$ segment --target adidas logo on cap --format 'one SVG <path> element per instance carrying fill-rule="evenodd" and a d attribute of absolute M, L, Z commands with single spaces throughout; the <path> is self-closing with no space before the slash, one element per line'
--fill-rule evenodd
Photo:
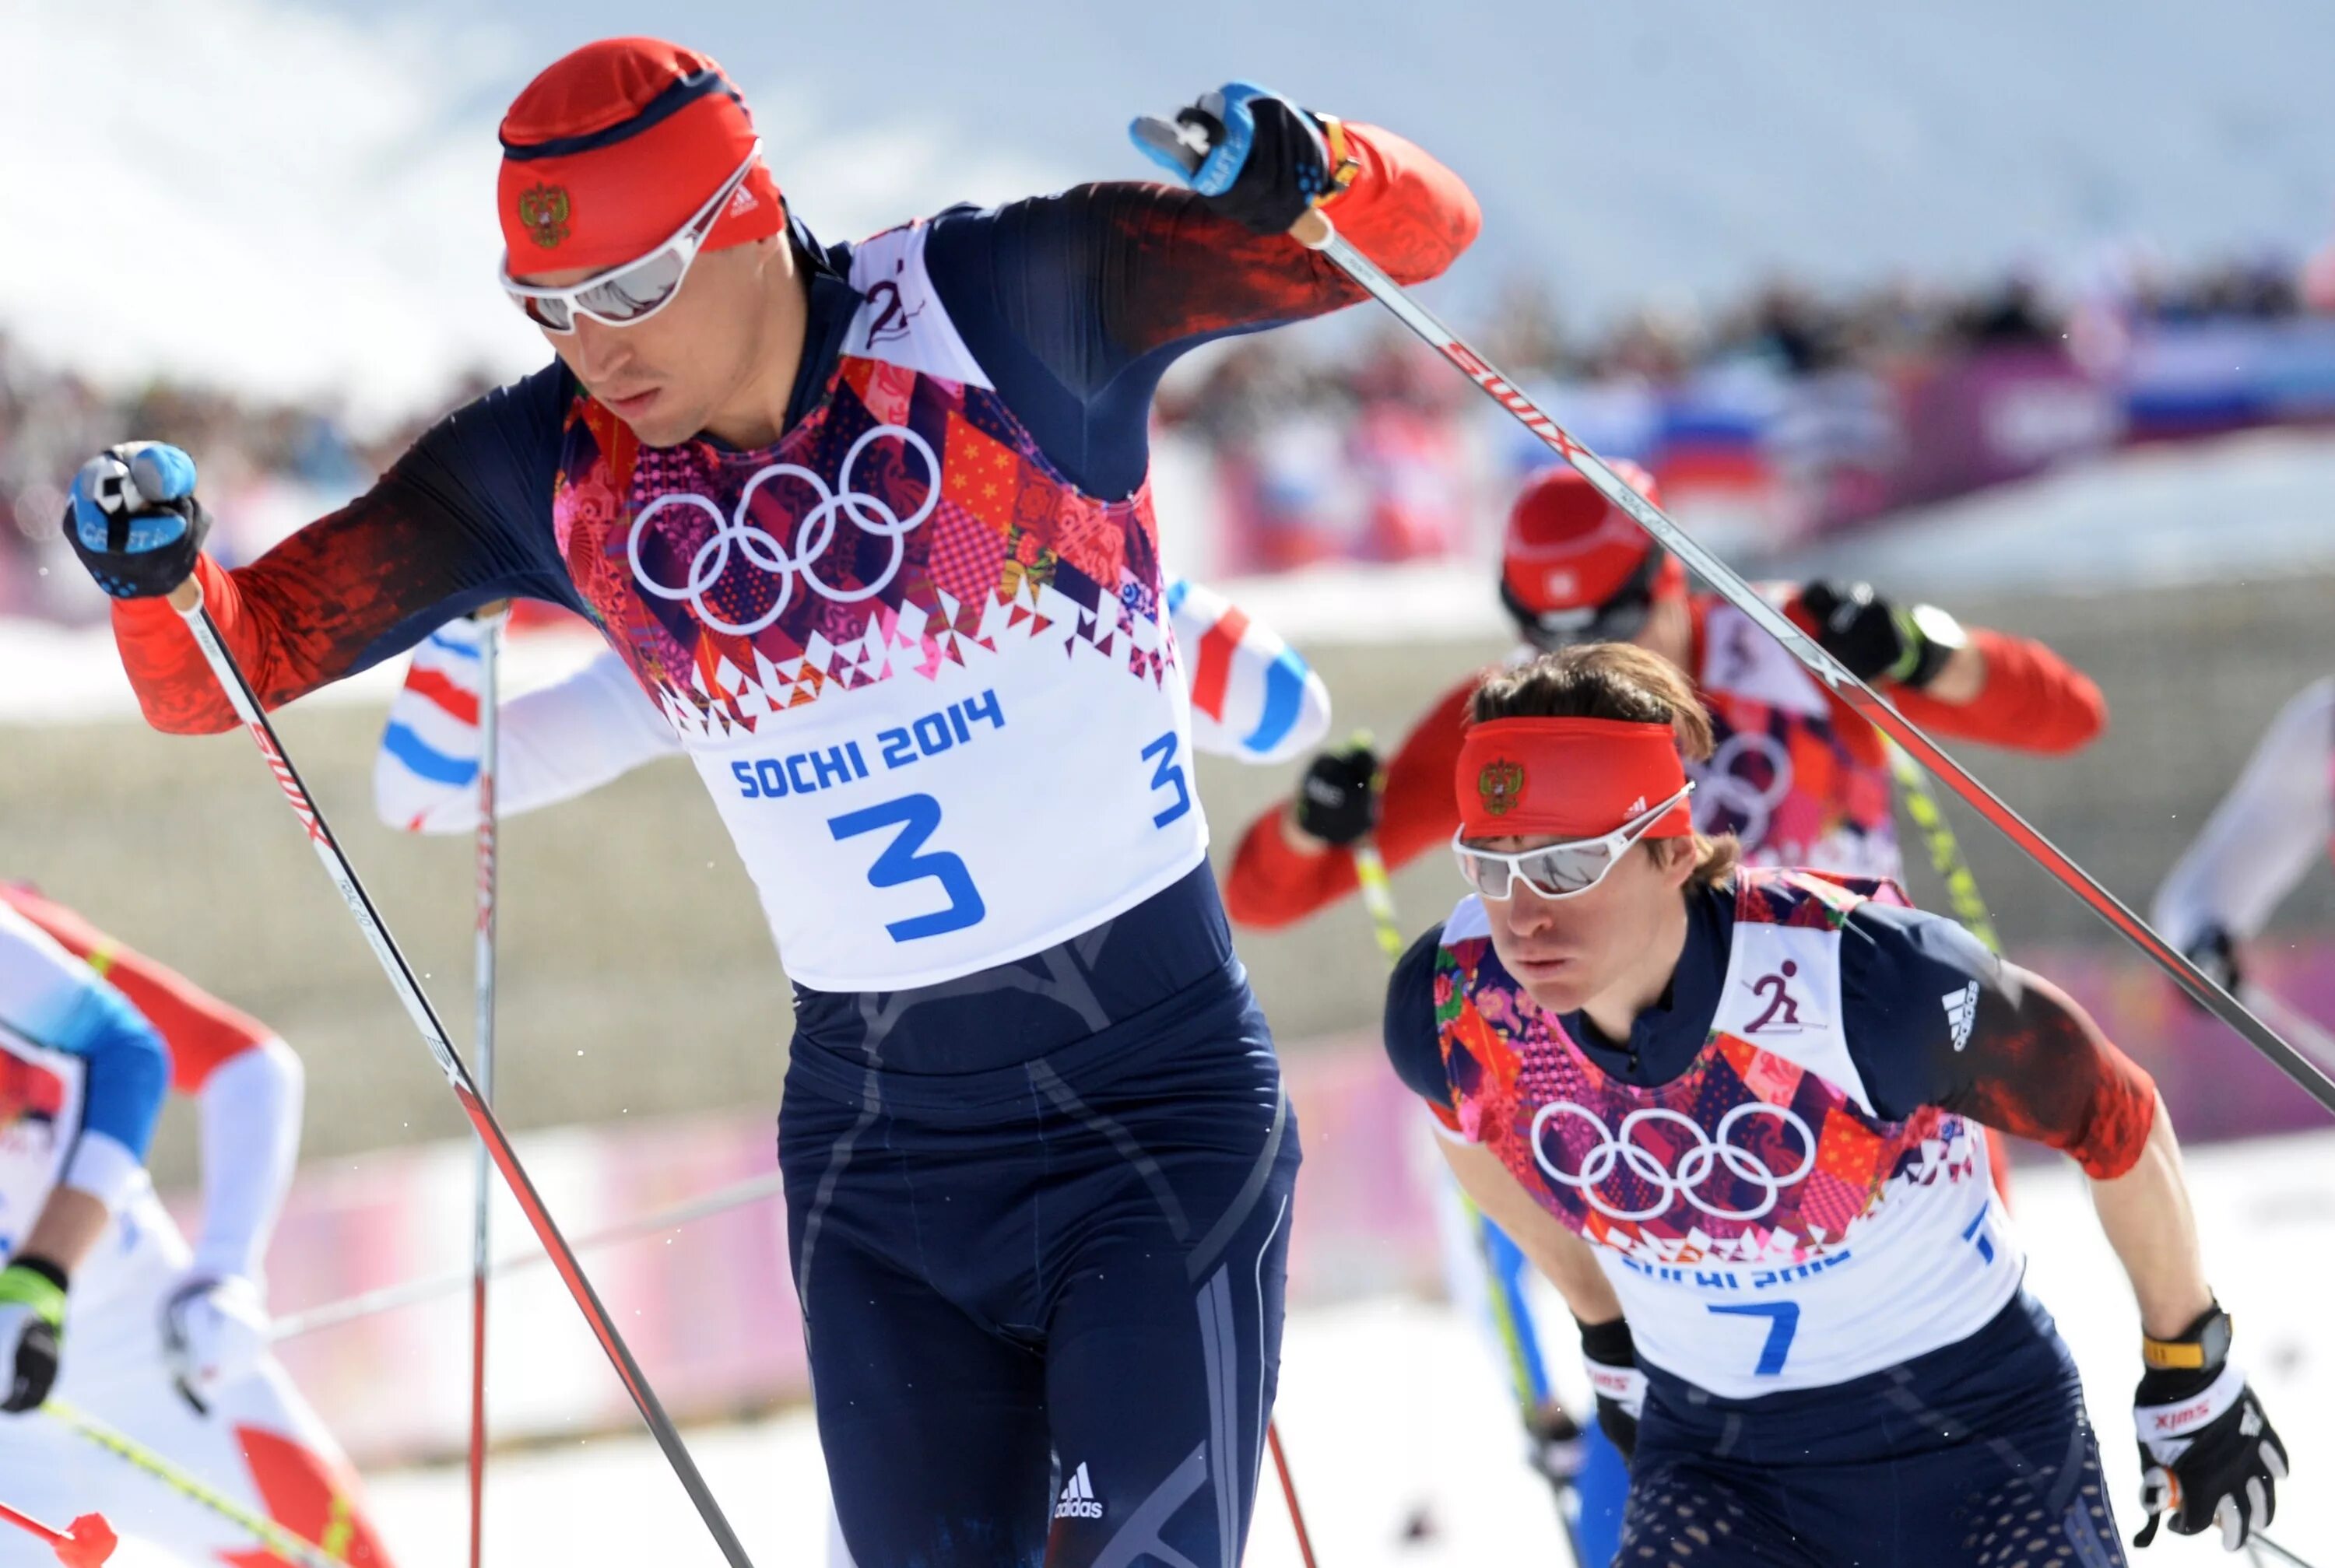
<path fill-rule="evenodd" d="M 1066 1518 L 1101 1519 L 1104 1506 L 1094 1496 L 1086 1464 L 1082 1462 L 1076 1469 L 1062 1490 L 1053 1517 L 1058 1520 Z"/>

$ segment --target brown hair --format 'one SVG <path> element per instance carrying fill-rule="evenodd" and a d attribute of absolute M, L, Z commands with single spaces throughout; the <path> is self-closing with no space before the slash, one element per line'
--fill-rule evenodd
<path fill-rule="evenodd" d="M 1714 740 L 1710 717 L 1686 676 L 1671 662 L 1630 643 L 1579 644 L 1486 675 L 1476 687 L 1470 704 L 1469 723 L 1508 718 L 1572 717 L 1670 724 L 1682 757 L 1690 762 L 1706 761 L 1713 752 Z M 1695 831 L 1691 837 L 1697 862 L 1690 881 L 1700 886 L 1713 886 L 1733 875 L 1739 858 L 1739 844 L 1732 833 L 1712 837 Z M 1652 854 L 1663 840 L 1643 840 L 1640 845 Z"/>

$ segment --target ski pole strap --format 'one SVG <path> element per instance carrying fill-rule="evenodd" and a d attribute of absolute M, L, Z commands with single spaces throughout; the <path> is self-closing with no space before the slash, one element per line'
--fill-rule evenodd
<path fill-rule="evenodd" d="M 237 1503 L 150 1449 L 53 1397 L 41 1407 L 43 1412 L 96 1446 L 109 1451 L 193 1503 L 245 1530 L 274 1554 L 304 1568 L 349 1568 L 344 1559 Z"/>

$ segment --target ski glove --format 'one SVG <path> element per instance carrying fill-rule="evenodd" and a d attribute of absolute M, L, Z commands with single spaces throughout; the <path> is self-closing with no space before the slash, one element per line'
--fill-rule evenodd
<path fill-rule="evenodd" d="M 2163 1522 L 2178 1534 L 2195 1534 L 2218 1525 L 2224 1550 L 2234 1552 L 2275 1516 L 2275 1484 L 2289 1475 L 2284 1448 L 2242 1372 L 2227 1361 L 2232 1321 L 2216 1304 L 2172 1341 L 2144 1340 L 2144 1358 L 2149 1367 L 2136 1388 L 2134 1411 L 2143 1476 L 2142 1501 L 2148 1516 L 2133 1544 L 2148 1545 Z"/>
<path fill-rule="evenodd" d="M 1586 1459 L 1583 1428 L 1559 1401 L 1552 1398 L 1533 1408 L 1526 1417 L 1529 1462 L 1555 1486 L 1561 1489 L 1574 1483 Z"/>
<path fill-rule="evenodd" d="M 141 441 L 117 445 L 86 462 L 74 477 L 63 528 L 67 540 L 102 591 L 117 600 L 163 596 L 190 576 L 211 519 L 194 495 L 196 470 L 192 459 L 179 448 L 160 442 Z"/>
<path fill-rule="evenodd" d="M 1837 585 L 1818 579 L 1804 586 L 1799 601 L 1818 624 L 1817 643 L 1863 682 L 1884 681 L 1919 691 L 1935 678 L 1962 642 L 1959 627 L 1943 612 L 1928 606 L 1903 609 L 1878 595 L 1868 583 Z M 1933 636 L 1925 621 L 1943 634 Z"/>
<path fill-rule="evenodd" d="M 268 1348 L 271 1324 L 258 1285 L 243 1277 L 197 1273 L 189 1274 L 163 1304 L 161 1327 L 165 1360 L 178 1392 L 198 1415 L 208 1415 L 208 1403 L 222 1389 L 256 1371 Z"/>
<path fill-rule="evenodd" d="M 1295 826 L 1308 836 L 1336 847 L 1351 846 L 1372 831 L 1378 819 L 1377 778 L 1381 761 L 1369 747 L 1357 745 L 1338 752 L 1317 754 L 1301 783 L 1294 805 Z"/>
<path fill-rule="evenodd" d="M 2233 940 L 2228 932 L 2219 925 L 2212 925 L 2200 932 L 2185 951 L 2185 956 L 2208 978 L 2226 992 L 2235 994 L 2243 977 Z"/>
<path fill-rule="evenodd" d="M 1646 1390 L 1646 1378 L 1635 1360 L 1633 1341 L 1625 1317 L 1602 1324 L 1580 1324 L 1584 1362 L 1595 1397 L 1597 1425 L 1626 1461 L 1633 1460 Z"/>
<path fill-rule="evenodd" d="M 1129 133 L 1139 150 L 1196 191 L 1211 210 L 1257 233 L 1284 233 L 1312 207 L 1333 195 L 1352 179 L 1357 165 L 1332 154 L 1332 142 L 1343 147 L 1343 135 L 1332 121 L 1250 82 L 1232 82 L 1177 112 L 1172 121 L 1147 115 L 1131 121 Z"/>
<path fill-rule="evenodd" d="M 36 1408 L 45 1401 L 57 1377 L 65 1314 L 67 1275 L 43 1258 L 20 1258 L 0 1273 L 0 1385 L 6 1396 L 0 1399 L 0 1414 L 15 1414 Z"/>

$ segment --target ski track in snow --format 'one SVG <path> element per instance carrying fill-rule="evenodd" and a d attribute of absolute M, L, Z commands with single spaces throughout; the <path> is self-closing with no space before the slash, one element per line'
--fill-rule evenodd
<path fill-rule="evenodd" d="M 1521 1463 L 1521 1441 L 1487 1339 L 1444 1307 L 1377 1301 L 1293 1315 L 1285 1345 L 1278 1418 L 1322 1568 L 1409 1568 L 1564 1562 L 1548 1491 Z M 2335 1509 L 2325 1503 L 2335 1457 L 2334 1378 L 2324 1304 L 2335 1284 L 2335 1131 L 2195 1150 L 2188 1162 L 2212 1281 L 2236 1321 L 2236 1356 L 2256 1379 L 2291 1455 L 2295 1480 L 2282 1489 L 2274 1538 L 2313 1562 L 2335 1561 Z M 719 1557 L 647 1438 L 625 1437 L 497 1458 L 489 1467 L 486 1546 L 489 1561 L 606 1564 L 719 1563 Z M 2019 1170 L 2014 1211 L 2030 1255 L 2029 1283 L 2056 1314 L 2081 1367 L 2121 1529 L 2127 1539 L 2140 1522 L 2128 1400 L 2139 1372 L 2137 1324 L 2127 1285 L 2095 1221 L 2075 1167 L 2058 1163 Z M 690 1446 L 749 1550 L 763 1567 L 824 1563 L 826 1506 L 816 1435 L 807 1410 L 750 1425 L 692 1431 Z M 467 1485 L 459 1466 L 375 1475 L 369 1486 L 376 1516 L 401 1563 L 455 1561 L 467 1527 Z M 1297 1568 L 1299 1553 L 1268 1465 L 1246 1561 L 1257 1568 Z M 2215 1537 L 2166 1536 L 2135 1559 L 2139 1565 L 2227 1563 Z M 1577 1406 L 1582 1392 L 1570 1344 L 1551 1342 L 1551 1360 Z M 1404 1540 L 1405 1524 L 1423 1515 L 1431 1526 L 1425 1539 Z"/>

